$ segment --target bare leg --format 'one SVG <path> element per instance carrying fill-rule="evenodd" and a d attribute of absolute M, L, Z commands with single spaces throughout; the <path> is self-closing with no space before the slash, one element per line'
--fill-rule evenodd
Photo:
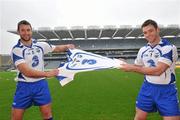
<path fill-rule="evenodd" d="M 52 117 L 51 103 L 47 104 L 42 106 L 40 106 L 40 109 L 43 119 L 48 119 Z"/>
<path fill-rule="evenodd" d="M 24 109 L 20 109 L 12 108 L 11 119 L 12 120 L 23 120 L 23 116 L 25 111 Z"/>
<path fill-rule="evenodd" d="M 136 108 L 136 114 L 134 120 L 146 120 L 148 113 L 139 109 L 140 108 Z"/>
<path fill-rule="evenodd" d="M 163 120 L 180 120 L 180 116 L 170 116 L 168 117 L 163 117 Z"/>

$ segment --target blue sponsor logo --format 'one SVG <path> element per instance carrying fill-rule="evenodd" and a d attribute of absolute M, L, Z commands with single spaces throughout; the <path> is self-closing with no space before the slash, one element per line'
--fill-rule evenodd
<path fill-rule="evenodd" d="M 150 65 L 149 67 L 155 67 L 156 66 L 154 61 L 151 59 L 147 61 Z"/>
<path fill-rule="evenodd" d="M 36 67 L 39 63 L 39 61 L 38 56 L 34 55 L 36 56 L 33 56 L 32 61 L 32 67 Z"/>

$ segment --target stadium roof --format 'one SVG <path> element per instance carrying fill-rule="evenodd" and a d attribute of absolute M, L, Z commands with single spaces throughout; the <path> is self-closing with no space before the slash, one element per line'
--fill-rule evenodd
<path fill-rule="evenodd" d="M 130 25 L 125 25 L 117 27 L 112 25 L 107 25 L 102 28 L 101 28 L 98 26 L 88 26 L 87 28 L 83 28 L 83 26 L 74 26 L 69 29 L 68 28 L 63 26 L 59 27 L 54 27 L 56 28 L 52 29 L 49 27 L 41 27 L 37 29 L 33 29 L 33 38 L 38 39 L 43 39 L 47 40 L 56 39 L 62 40 L 71 39 L 100 39 L 107 38 L 111 39 L 122 38 L 139 38 L 143 37 L 143 34 L 141 30 L 140 25 L 135 26 L 137 27 L 133 27 Z M 163 25 L 159 25 L 160 27 L 160 36 L 163 37 L 180 37 L 180 29 L 179 25 L 174 24 L 164 27 Z M 18 34 L 16 30 L 8 30 L 8 32 L 16 34 Z"/>

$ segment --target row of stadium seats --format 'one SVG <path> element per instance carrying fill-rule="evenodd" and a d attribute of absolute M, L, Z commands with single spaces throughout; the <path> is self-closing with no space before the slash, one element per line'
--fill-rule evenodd
<path fill-rule="evenodd" d="M 111 38 L 109 39 L 124 38 L 131 37 L 136 38 L 140 38 L 144 35 L 142 33 L 141 26 L 139 25 L 137 25 L 134 27 L 130 25 L 122 25 L 118 27 L 114 25 L 107 25 L 103 27 L 97 26 L 89 26 L 86 28 L 85 28 L 82 26 L 74 26 L 69 29 L 68 28 L 63 26 L 59 27 L 54 27 L 56 28 L 52 29 L 49 27 L 41 27 L 37 29 L 33 29 L 33 38 L 38 39 L 56 39 L 63 40 L 72 39 L 70 40 L 77 39 L 90 39 Z M 179 25 L 173 24 L 165 26 L 162 25 L 159 25 L 161 30 L 160 35 L 161 36 L 179 36 L 180 34 L 180 29 Z M 13 33 L 17 34 L 16 30 L 9 30 L 7 31 Z"/>

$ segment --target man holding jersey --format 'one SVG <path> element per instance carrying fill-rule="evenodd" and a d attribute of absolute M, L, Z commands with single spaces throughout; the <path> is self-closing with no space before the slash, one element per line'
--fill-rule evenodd
<path fill-rule="evenodd" d="M 147 45 L 143 46 L 139 51 L 137 57 L 135 61 L 135 64 L 123 64 L 122 66 L 122 70 L 129 72 L 135 72 L 139 73 L 144 74 L 144 82 L 137 98 L 136 105 L 136 114 L 134 120 L 146 120 L 148 113 L 158 111 L 161 116 L 162 116 L 164 120 L 180 120 L 180 113 L 178 96 L 177 89 L 175 84 L 176 80 L 175 73 L 175 64 L 178 57 L 177 52 L 177 48 L 173 45 L 167 40 L 162 38 L 160 38 L 159 32 L 160 32 L 159 28 L 157 24 L 154 20 L 149 19 L 144 22 L 141 27 L 145 38 L 148 42 Z"/>
<path fill-rule="evenodd" d="M 31 25 L 28 21 L 24 20 L 23 20 L 19 22 L 17 28 L 18 26 L 17 31 L 20 36 L 20 38 L 18 42 L 12 49 L 12 54 L 11 52 L 12 59 L 18 71 L 17 77 L 18 79 L 16 91 L 14 96 L 14 100 L 12 106 L 12 112 L 11 119 L 14 120 L 21 120 L 23 119 L 23 115 L 26 109 L 32 106 L 32 105 L 39 106 L 42 117 L 45 120 L 53 120 L 53 118 L 51 108 L 51 98 L 47 82 L 44 78 L 56 76 L 59 72 L 58 69 L 54 69 L 50 71 L 44 71 L 44 64 L 43 55 L 48 53 L 51 52 L 63 52 L 70 48 L 74 48 L 74 44 L 60 45 L 56 45 L 58 46 L 51 45 L 45 42 L 39 42 L 34 39 L 32 39 L 32 29 Z"/>

